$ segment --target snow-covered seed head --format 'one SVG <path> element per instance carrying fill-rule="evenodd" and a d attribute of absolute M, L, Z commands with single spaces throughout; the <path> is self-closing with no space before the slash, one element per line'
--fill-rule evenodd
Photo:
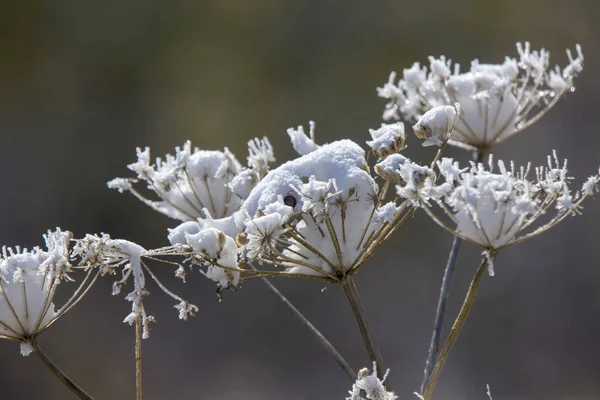
<path fill-rule="evenodd" d="M 12 248 L 3 246 L 0 261 L 0 338 L 21 341 L 21 353 L 28 356 L 34 349 L 33 345 L 38 335 L 48 327 L 79 300 L 82 295 L 80 291 L 74 290 L 75 295 L 57 310 L 53 301 L 59 284 L 67 280 L 72 280 L 67 274 L 72 272 L 72 266 L 69 260 L 69 242 L 72 236 L 71 232 L 62 231 L 58 228 L 54 231 L 49 231 L 44 237 L 46 244 L 46 251 L 36 247 L 30 251 L 18 247 Z"/>
<path fill-rule="evenodd" d="M 379 129 L 370 129 L 369 132 L 373 140 L 366 142 L 378 159 L 383 159 L 392 154 L 397 153 L 404 147 L 405 137 L 404 123 L 399 122 L 391 124 L 382 124 Z"/>
<path fill-rule="evenodd" d="M 417 122 L 413 127 L 416 136 L 424 141 L 421 145 L 426 146 L 434 145 L 441 146 L 449 140 L 460 119 L 460 104 L 456 102 L 455 106 L 437 106 L 427 111 Z"/>
<path fill-rule="evenodd" d="M 433 209 L 423 201 L 421 203 L 428 213 L 440 225 L 465 239 L 482 247 L 487 257 L 492 259 L 497 251 L 507 246 L 516 244 L 542 233 L 561 222 L 566 216 L 580 213 L 580 204 L 588 196 L 592 194 L 600 179 L 600 175 L 591 176 L 584 184 L 581 190 L 573 194 L 569 188 L 566 161 L 561 164 L 555 152 L 548 160 L 548 165 L 535 168 L 535 180 L 528 179 L 530 165 L 517 170 L 511 162 L 509 169 L 501 160 L 497 164 L 497 172 L 491 162 L 487 170 L 483 164 L 471 163 L 470 168 L 460 169 L 458 163 L 451 159 L 445 158 L 437 163 L 441 175 L 446 181 L 433 187 L 421 189 L 423 199 L 431 192 L 442 195 L 436 199 L 438 203 L 456 225 L 454 229 L 436 215 Z M 553 205 L 557 214 L 536 228 L 535 223 L 541 216 L 548 213 Z"/>
<path fill-rule="evenodd" d="M 216 219 L 205 218 L 194 222 L 185 222 L 170 232 L 169 239 L 172 245 L 189 248 L 190 260 L 207 268 L 206 274 L 224 288 L 234 288 L 251 274 L 290 274 L 294 276 L 335 281 L 355 272 L 402 221 L 399 217 L 407 208 L 392 203 L 382 204 L 383 197 L 373 177 L 369 174 L 364 150 L 354 142 L 343 140 L 313 148 L 305 154 L 272 170 L 254 187 L 237 212 L 228 218 Z M 247 263 L 254 262 L 262 267 L 284 268 L 284 272 L 246 269 Z M 214 232 L 221 232 L 226 236 L 225 244 L 212 248 Z M 398 135 L 390 147 L 401 146 Z M 291 140 L 297 139 L 295 130 Z M 396 158 L 396 153 L 387 158 Z"/>
<path fill-rule="evenodd" d="M 549 52 L 543 49 L 539 51 L 531 51 L 529 43 L 517 43 L 519 59 L 507 57 L 502 64 L 482 64 L 477 60 L 473 60 L 469 71 L 460 73 L 458 64 L 454 65 L 453 72 L 451 62 L 442 56 L 438 59 L 429 57 L 429 69 L 416 63 L 410 68 L 404 70 L 402 79 L 396 81 L 396 74 L 392 73 L 387 83 L 377 91 L 379 96 L 389 100 L 384 113 L 384 120 L 396 120 L 402 118 L 408 121 L 418 121 L 427 111 L 439 106 L 452 106 L 457 102 L 461 108 L 460 119 L 457 123 L 450 143 L 472 149 L 487 150 L 526 128 L 547 112 L 565 93 L 572 89 L 575 77 L 582 71 L 584 58 L 579 45 L 576 46 L 576 58 L 568 51 L 569 64 L 564 68 L 557 67 L 549 70 Z M 421 130 L 422 136 L 427 137 L 427 130 Z"/>
<path fill-rule="evenodd" d="M 174 155 L 166 154 L 165 159 L 157 158 L 153 165 L 150 160 L 150 148 L 137 149 L 138 161 L 127 167 L 137 174 L 136 178 L 116 178 L 108 182 L 108 187 L 122 192 L 129 191 L 152 208 L 172 218 L 184 221 L 188 221 L 206 217 L 221 218 L 229 216 L 239 209 L 242 202 L 252 189 L 267 172 L 269 163 L 274 161 L 273 150 L 267 138 L 251 140 L 249 144 L 248 168 L 243 168 L 232 153 L 226 148 L 222 151 L 211 151 L 192 149 L 189 140 L 182 148 L 177 147 Z M 148 189 L 156 194 L 161 200 L 149 200 L 133 187 L 139 181 L 145 181 Z"/>

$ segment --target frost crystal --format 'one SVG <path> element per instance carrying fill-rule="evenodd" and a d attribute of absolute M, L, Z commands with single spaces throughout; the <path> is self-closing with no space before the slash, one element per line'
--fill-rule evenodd
<path fill-rule="evenodd" d="M 364 368 L 359 371 L 356 382 L 354 383 L 351 391 L 349 391 L 350 397 L 347 397 L 346 400 L 394 400 L 398 398 L 393 392 L 389 392 L 384 388 L 384 383 L 389 373 L 389 369 L 385 374 L 381 380 L 377 375 L 377 369 L 376 364 L 374 361 L 371 375 L 368 369 Z"/>
<path fill-rule="evenodd" d="M 306 135 L 303 127 L 299 125 L 297 129 L 291 128 L 288 129 L 287 132 L 290 138 L 293 147 L 296 152 L 301 155 L 305 155 L 315 150 L 319 147 L 314 141 L 314 133 L 315 125 L 314 121 L 309 121 L 309 136 Z"/>
<path fill-rule="evenodd" d="M 568 50 L 569 64 L 562 70 L 558 66 L 549 71 L 549 52 L 543 49 L 539 51 L 531 51 L 529 43 L 517 43 L 519 60 L 507 57 L 503 64 L 483 64 L 474 59 L 468 72 L 460 73 L 458 64 L 453 65 L 455 70 L 451 72 L 452 62 L 443 57 L 437 59 L 429 57 L 429 70 L 418 63 L 403 71 L 403 78 L 396 82 L 396 74 L 392 73 L 387 83 L 378 90 L 378 95 L 389 100 L 383 116 L 385 120 L 393 120 L 403 118 L 409 121 L 418 121 L 429 110 L 437 106 L 452 106 L 456 103 L 460 104 L 462 111 L 450 143 L 464 147 L 486 150 L 525 129 L 548 111 L 573 85 L 574 78 L 582 71 L 584 58 L 579 45 L 576 46 L 577 55 L 575 59 Z"/>

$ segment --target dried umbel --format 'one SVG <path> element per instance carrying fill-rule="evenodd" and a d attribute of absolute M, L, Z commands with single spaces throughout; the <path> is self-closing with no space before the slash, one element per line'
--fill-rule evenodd
<path fill-rule="evenodd" d="M 313 142 L 314 132 L 311 126 L 311 138 L 306 137 L 302 128 L 288 130 L 291 140 L 302 156 L 272 170 L 253 188 L 238 210 L 229 217 L 220 219 L 204 218 L 195 222 L 187 222 L 172 230 L 169 236 L 170 243 L 191 261 L 205 269 L 205 275 L 216 282 L 220 288 L 234 288 L 240 283 L 253 276 L 286 274 L 290 276 L 337 281 L 357 270 L 405 220 L 411 208 L 408 204 L 384 203 L 385 190 L 379 188 L 369 173 L 364 150 L 353 142 L 346 140 L 318 146 Z M 382 128 L 383 134 L 373 136 L 380 154 L 399 151 L 403 144 L 404 136 L 402 123 Z M 246 267 L 253 262 L 276 268 L 255 270 Z"/>
<path fill-rule="evenodd" d="M 461 169 L 458 163 L 446 157 L 437 163 L 440 173 L 446 182 L 426 185 L 417 190 L 420 198 L 414 205 L 420 204 L 423 208 L 439 225 L 458 236 L 481 247 L 489 261 L 490 273 L 493 273 L 491 262 L 499 250 L 536 236 L 555 226 L 568 216 L 577 214 L 583 200 L 594 193 L 600 180 L 600 173 L 589 177 L 578 192 L 572 193 L 569 187 L 566 161 L 561 165 L 555 152 L 548 160 L 547 166 L 535 168 L 535 177 L 531 181 L 528 177 L 531 173 L 530 166 L 516 170 L 512 163 L 508 169 L 502 161 L 498 162 L 496 172 L 491 159 L 487 170 L 483 164 L 471 163 L 470 167 Z M 457 227 L 454 228 L 443 219 L 431 205 L 434 200 Z M 414 193 L 405 194 L 398 188 L 399 195 L 409 199 L 415 199 Z M 555 207 L 556 213 L 552 218 L 546 215 Z M 543 215 L 547 217 L 543 223 L 535 224 Z"/>
<path fill-rule="evenodd" d="M 139 316 L 143 329 L 143 338 L 149 338 L 150 324 L 155 321 L 153 316 L 147 314 L 142 300 L 150 293 L 146 289 L 146 275 L 150 276 L 163 292 L 178 302 L 174 307 L 178 310 L 180 319 L 187 320 L 188 316 L 193 316 L 198 309 L 195 305 L 189 303 L 166 288 L 158 279 L 145 263 L 144 259 L 154 259 L 159 256 L 170 255 L 170 249 L 147 250 L 132 242 L 121 239 L 112 239 L 108 234 L 96 235 L 87 234 L 84 238 L 77 240 L 73 250 L 73 256 L 80 260 L 80 267 L 95 271 L 102 275 L 121 273 L 121 279 L 113 283 L 113 295 L 119 294 L 123 286 L 129 281 L 133 281 L 133 289 L 125 298 L 132 303 L 132 312 L 122 321 L 131 325 L 135 323 Z"/>
<path fill-rule="evenodd" d="M 90 270 L 86 278 L 73 288 L 73 294 L 66 303 L 57 309 L 54 303 L 54 298 L 59 286 L 68 285 L 75 281 L 68 275 L 74 271 L 74 266 L 70 263 L 69 244 L 72 234 L 58 228 L 54 231 L 49 231 L 44 237 L 46 244 L 46 250 L 36 247 L 30 251 L 19 247 L 12 248 L 3 246 L 0 261 L 0 338 L 21 341 L 21 353 L 26 356 L 34 350 L 33 344 L 38 336 L 79 301 L 93 283 L 97 274 Z"/>
<path fill-rule="evenodd" d="M 458 102 L 462 111 L 453 133 L 451 144 L 486 152 L 492 147 L 523 130 L 543 116 L 567 92 L 573 89 L 573 80 L 582 71 L 584 58 L 579 45 L 576 46 L 577 56 L 573 57 L 567 50 L 569 64 L 563 69 L 557 66 L 551 70 L 549 66 L 549 52 L 543 49 L 539 51 L 531 51 L 529 43 L 517 43 L 519 59 L 507 57 L 502 64 L 482 64 L 477 60 L 473 60 L 469 72 L 460 73 L 460 66 L 442 56 L 439 58 L 429 57 L 429 69 L 416 62 L 410 69 L 404 69 L 402 78 L 397 81 L 395 71 L 390 74 L 389 81 L 378 90 L 379 96 L 389 100 L 383 116 L 385 120 L 403 119 L 416 122 L 429 110 L 438 106 L 452 106 Z"/>
<path fill-rule="evenodd" d="M 267 138 L 251 140 L 249 144 L 248 168 L 243 168 L 232 153 L 227 148 L 223 151 L 192 150 L 190 141 L 186 142 L 182 148 L 177 147 L 175 155 L 166 155 L 165 159 L 157 158 L 154 165 L 150 160 L 150 148 L 137 149 L 138 161 L 127 167 L 137 173 L 137 178 L 116 178 L 108 182 L 108 187 L 122 192 L 129 191 L 146 204 L 169 217 L 183 221 L 188 221 L 206 217 L 219 218 L 227 217 L 239 209 L 241 203 L 261 177 L 267 173 L 269 163 L 275 161 L 272 148 Z M 133 187 L 139 181 L 147 182 L 147 188 L 155 193 L 161 200 L 149 200 Z"/>

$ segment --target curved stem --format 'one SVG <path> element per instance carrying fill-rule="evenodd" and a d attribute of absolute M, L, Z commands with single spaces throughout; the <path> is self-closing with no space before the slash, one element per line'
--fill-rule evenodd
<path fill-rule="evenodd" d="M 261 279 L 269 289 L 271 293 L 275 295 L 286 307 L 304 326 L 308 328 L 311 333 L 315 338 L 333 358 L 349 377 L 353 383 L 357 378 L 356 374 L 352 369 L 344 358 L 316 327 L 278 290 L 267 278 L 263 277 Z"/>
<path fill-rule="evenodd" d="M 377 375 L 381 377 L 385 376 L 386 370 L 385 364 L 380 350 L 375 340 L 373 331 L 352 276 L 346 276 L 341 282 L 343 288 L 354 314 L 366 347 L 371 361 L 375 361 L 377 365 Z M 391 392 L 391 386 L 388 378 L 384 384 L 387 390 Z"/>
<path fill-rule="evenodd" d="M 424 400 L 430 400 L 441 372 L 451 350 L 466 321 L 474 302 L 480 282 L 488 265 L 488 259 L 484 258 L 477 271 L 471 283 L 461 309 L 441 350 L 438 358 L 433 368 L 431 376 L 423 392 L 423 396 Z"/>
<path fill-rule="evenodd" d="M 443 325 L 449 290 L 450 283 L 452 279 L 462 240 L 457 235 L 454 238 L 442 281 L 436 312 L 432 336 L 429 347 L 428 356 L 426 361 L 423 380 L 421 386 L 421 392 L 422 394 L 430 378 L 439 349 L 440 338 Z"/>
<path fill-rule="evenodd" d="M 42 350 L 37 342 L 33 341 L 31 344 L 37 357 L 42 361 L 55 376 L 77 396 L 81 399 L 88 400 L 92 400 L 94 399 L 81 388 L 70 379 L 66 374 L 57 367 L 54 363 Z"/>

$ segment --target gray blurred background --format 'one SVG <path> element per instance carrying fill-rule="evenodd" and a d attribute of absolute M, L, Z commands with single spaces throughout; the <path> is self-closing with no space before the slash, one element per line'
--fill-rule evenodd
<path fill-rule="evenodd" d="M 151 146 L 154 155 L 163 155 L 190 138 L 195 146 L 210 149 L 230 148 L 244 163 L 248 139 L 268 134 L 280 163 L 293 155 L 285 130 L 315 119 L 319 144 L 348 136 L 364 145 L 369 129 L 378 127 L 385 100 L 376 97 L 375 88 L 385 82 L 391 69 L 399 71 L 430 56 L 444 54 L 466 67 L 473 57 L 485 62 L 501 62 L 505 55 L 516 56 L 515 42 L 527 40 L 552 52 L 551 63 L 566 64 L 565 48 L 581 43 L 586 57 L 585 71 L 576 82 L 577 89 L 532 128 L 495 149 L 497 157 L 541 164 L 552 148 L 568 159 L 577 186 L 600 165 L 598 116 L 600 100 L 600 2 L 593 0 L 482 1 L 478 0 L 346 2 L 129 0 L 121 1 L 30 1 L 4 2 L 0 16 L 0 114 L 1 244 L 42 245 L 41 233 L 57 226 L 73 231 L 78 238 L 89 232 L 104 232 L 138 242 L 148 248 L 166 244 L 166 229 L 177 224 L 134 199 L 106 189 L 105 182 L 116 176 L 130 176 L 126 165 L 135 160 L 135 146 Z M 496 262 L 496 277 L 485 278 L 473 312 L 447 363 L 436 393 L 436 399 L 485 399 L 485 385 L 490 383 L 494 399 L 600 399 L 600 276 L 598 250 L 600 202 L 590 200 L 583 217 L 571 218 L 544 236 L 502 252 Z M 343 399 L 352 382 L 259 282 L 250 283 L 218 302 L 214 285 L 197 273 L 183 286 L 165 266 L 155 268 L 170 288 L 201 307 L 195 319 L 179 322 L 173 302 L 153 286 L 146 307 L 158 320 L 144 346 L 145 399 Z M 420 214 L 404 226 L 356 278 L 389 367 L 394 390 L 408 400 L 420 384 L 441 276 L 452 238 Z M 70 376 L 98 399 L 134 399 L 133 329 L 121 322 L 131 308 L 122 296 L 110 296 L 111 278 L 98 283 L 82 302 L 41 337 L 41 345 Z M 340 288 L 312 282 L 288 280 L 276 283 L 334 343 L 356 369 L 369 364 L 357 327 Z M 33 357 L 21 357 L 16 343 L 0 340 L 0 399 L 7 400 L 75 398 Z M 479 259 L 479 249 L 464 244 L 449 305 L 449 318 L 454 318 Z M 416 160 L 431 160 L 433 149 L 423 149 L 411 135 L 408 154 Z M 466 161 L 470 155 L 452 149 L 449 153 Z"/>

